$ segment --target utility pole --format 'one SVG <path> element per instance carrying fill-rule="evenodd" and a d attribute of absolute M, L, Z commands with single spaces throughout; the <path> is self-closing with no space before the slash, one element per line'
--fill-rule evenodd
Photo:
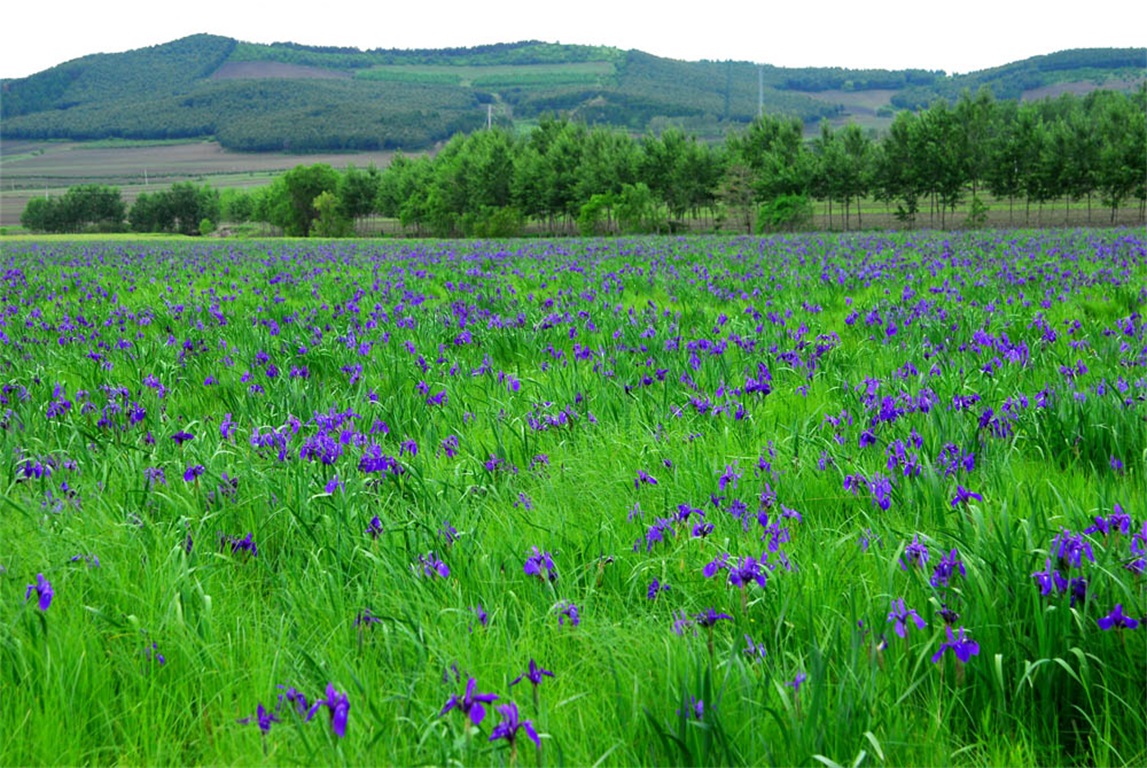
<path fill-rule="evenodd" d="M 763 119 L 764 109 L 764 76 L 763 65 L 758 64 L 758 117 Z"/>
<path fill-rule="evenodd" d="M 489 131 L 492 126 L 492 103 L 487 103 L 487 130 Z"/>

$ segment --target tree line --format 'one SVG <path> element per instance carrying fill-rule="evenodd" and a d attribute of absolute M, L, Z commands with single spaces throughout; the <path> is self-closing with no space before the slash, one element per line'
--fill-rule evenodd
<path fill-rule="evenodd" d="M 263 222 L 293 236 L 345 236 L 354 234 L 361 220 L 376 215 L 397 220 L 411 235 L 509 237 L 526 229 L 588 234 L 670 232 L 692 224 L 741 232 L 793 230 L 809 226 L 817 203 L 846 228 L 864 227 L 863 205 L 880 200 L 904 226 L 951 226 L 958 205 L 969 211 L 961 224 L 983 225 L 987 211 L 986 194 L 1007 204 L 1013 221 L 1028 223 L 1031 208 L 1057 201 L 1103 206 L 1113 220 L 1117 210 L 1136 199 L 1142 214 L 1147 196 L 1147 87 L 1132 94 L 1107 91 L 1029 103 L 995 100 L 989 90 L 962 94 L 953 105 L 939 100 L 924 112 L 898 112 L 888 133 L 878 138 L 853 123 L 836 130 L 824 121 L 818 134 L 807 140 L 801 120 L 763 116 L 719 144 L 706 143 L 674 127 L 636 139 L 625 132 L 566 119 L 545 118 L 525 137 L 497 127 L 454 136 L 435 156 L 396 156 L 387 169 L 348 167 L 344 173 L 322 164 L 297 166 L 261 190 L 214 192 L 188 184 L 138 199 L 126 218 L 133 230 L 194 233 L 204 221 Z M 25 211 L 24 226 L 37 231 L 76 231 L 74 221 L 64 230 L 51 230 L 67 217 L 45 215 L 54 206 L 69 211 L 71 190 L 57 201 L 41 200 Z"/>

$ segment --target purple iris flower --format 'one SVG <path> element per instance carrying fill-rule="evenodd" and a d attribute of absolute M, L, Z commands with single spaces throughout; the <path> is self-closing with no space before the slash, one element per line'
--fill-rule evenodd
<path fill-rule="evenodd" d="M 930 582 L 935 587 L 948 586 L 949 580 L 954 576 L 957 571 L 966 578 L 966 571 L 963 563 L 959 558 L 957 549 L 953 548 L 948 554 L 943 556 L 937 566 L 935 566 Z"/>
<path fill-rule="evenodd" d="M 920 542 L 917 533 L 914 537 L 912 542 L 906 546 L 904 553 L 905 557 L 900 560 L 902 570 L 908 570 L 908 565 L 913 565 L 922 569 L 928 561 L 930 557 L 926 544 Z"/>
<path fill-rule="evenodd" d="M 950 625 L 946 627 L 948 641 L 941 644 L 940 649 L 932 657 L 932 663 L 938 663 L 946 650 L 951 649 L 961 663 L 967 663 L 973 655 L 978 655 L 980 649 L 978 643 L 966 638 L 965 628 L 961 626 L 955 636 Z"/>
<path fill-rule="evenodd" d="M 758 644 L 754 642 L 750 636 L 747 634 L 745 635 L 746 645 L 742 652 L 752 660 L 762 660 L 766 657 L 767 653 L 763 643 Z"/>
<path fill-rule="evenodd" d="M 449 568 L 443 561 L 438 558 L 434 552 L 429 552 L 428 554 L 419 556 L 419 560 L 415 567 L 416 571 L 420 571 L 424 576 L 429 577 L 437 576 L 443 578 L 449 577 L 450 572 Z"/>
<path fill-rule="evenodd" d="M 241 724 L 257 723 L 260 730 L 265 734 L 270 731 L 272 723 L 277 722 L 281 722 L 277 715 L 272 711 L 267 710 L 260 702 L 257 707 L 257 711 L 255 715 L 240 719 L 237 722 Z"/>
<path fill-rule="evenodd" d="M 464 694 L 460 698 L 456 693 L 450 697 L 439 714 L 440 717 L 453 709 L 457 709 L 467 716 L 475 726 L 480 725 L 486 714 L 484 704 L 492 703 L 498 699 L 497 694 L 487 693 L 475 693 L 476 680 L 470 676 Z"/>
<path fill-rule="evenodd" d="M 895 622 L 894 630 L 899 637 L 903 638 L 907 638 L 908 622 L 910 620 L 921 630 L 926 627 L 926 623 L 918 614 L 914 609 L 906 609 L 903 597 L 892 603 L 892 611 L 888 614 L 887 621 L 891 622 Z"/>
<path fill-rule="evenodd" d="M 971 500 L 983 501 L 982 495 L 968 490 L 961 485 L 957 485 L 956 495 L 950 502 L 953 508 L 968 504 Z"/>
<path fill-rule="evenodd" d="M 528 671 L 520 675 L 511 682 L 510 687 L 521 681 L 523 678 L 528 679 L 536 688 L 542 681 L 543 677 L 554 677 L 553 672 L 540 667 L 532 657 L 529 662 L 529 667 Z"/>
<path fill-rule="evenodd" d="M 34 591 L 38 597 L 38 607 L 40 611 L 45 611 L 49 608 L 54 596 L 54 590 L 42 573 L 37 573 L 36 584 L 28 584 L 25 599 L 26 603 Z"/>
<path fill-rule="evenodd" d="M 1113 610 L 1106 616 L 1098 619 L 1098 625 L 1101 630 L 1121 629 L 1125 627 L 1132 630 L 1138 627 L 1139 620 L 1126 616 L 1123 612 L 1122 604 L 1117 604 Z"/>
<path fill-rule="evenodd" d="M 710 628 L 715 625 L 718 620 L 732 620 L 732 616 L 728 614 L 716 612 L 712 607 L 703 612 L 694 615 L 693 619 L 700 627 Z"/>
<path fill-rule="evenodd" d="M 524 730 L 529 738 L 540 748 L 540 739 L 533 726 L 532 721 L 527 720 L 521 721 L 516 703 L 510 702 L 505 705 L 500 705 L 496 708 L 502 713 L 503 719 L 492 731 L 489 740 L 494 741 L 500 739 L 504 739 L 510 743 L 512 749 L 514 748 L 518 730 Z"/>
<path fill-rule="evenodd" d="M 171 439 L 175 441 L 177 445 L 182 445 L 183 443 L 194 439 L 194 435 L 188 432 L 182 430 L 172 435 Z"/>
<path fill-rule="evenodd" d="M 194 481 L 205 472 L 205 466 L 197 464 L 188 466 L 183 474 L 183 479 L 187 482 L 192 482 Z"/>
<path fill-rule="evenodd" d="M 309 721 L 321 707 L 327 707 L 330 713 L 332 730 L 336 736 L 340 738 L 344 737 L 350 705 L 347 695 L 336 690 L 333 684 L 328 684 L 326 691 L 326 698 L 318 701 L 311 707 L 307 714 L 306 720 Z"/>
<path fill-rule="evenodd" d="M 753 580 L 763 588 L 767 585 L 767 573 L 761 569 L 761 562 L 751 556 L 746 556 L 737 564 L 729 567 L 729 583 L 743 589 Z"/>
<path fill-rule="evenodd" d="M 524 571 L 526 575 L 537 576 L 539 579 L 553 581 L 557 579 L 556 569 L 553 562 L 551 554 L 547 551 L 540 551 L 534 546 L 532 555 L 528 556 L 524 564 Z"/>
<path fill-rule="evenodd" d="M 580 622 L 579 610 L 574 603 L 567 601 L 563 601 L 557 605 L 559 617 L 559 626 L 563 625 L 568 618 L 572 626 L 578 626 Z"/>
<path fill-rule="evenodd" d="M 634 481 L 635 489 L 639 489 L 641 484 L 644 483 L 650 485 L 658 485 L 658 480 L 643 470 L 638 470 L 637 475 Z"/>

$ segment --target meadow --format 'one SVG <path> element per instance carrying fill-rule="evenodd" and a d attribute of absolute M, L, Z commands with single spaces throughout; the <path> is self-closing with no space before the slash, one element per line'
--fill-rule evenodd
<path fill-rule="evenodd" d="M 0 764 L 799 765 L 1141 765 L 1147 762 L 1147 481 L 1147 243 L 1141 229 L 534 241 L 273 241 L 4 238 L 0 357 Z"/>

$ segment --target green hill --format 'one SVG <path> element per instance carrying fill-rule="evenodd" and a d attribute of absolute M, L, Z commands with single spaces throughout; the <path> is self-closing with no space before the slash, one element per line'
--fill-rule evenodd
<path fill-rule="evenodd" d="M 25 78 L 0 82 L 0 136 L 6 139 L 187 139 L 212 136 L 229 149 L 258 151 L 310 151 L 424 148 L 484 124 L 489 117 L 503 124 L 528 124 L 548 113 L 565 113 L 595 124 L 609 124 L 641 133 L 673 122 L 701 135 L 719 136 L 752 120 L 759 109 L 813 123 L 861 111 L 912 109 L 986 85 L 1004 99 L 1060 83 L 1082 83 L 1084 87 L 1129 87 L 1147 75 L 1147 49 L 1091 49 L 1059 52 L 967 75 L 947 76 L 940 72 L 763 67 L 748 62 L 678 61 L 609 47 L 562 45 L 533 41 L 451 49 L 366 50 L 281 43 L 258 45 L 210 35 L 196 35 L 162 45 L 122 53 L 86 56 Z"/>

